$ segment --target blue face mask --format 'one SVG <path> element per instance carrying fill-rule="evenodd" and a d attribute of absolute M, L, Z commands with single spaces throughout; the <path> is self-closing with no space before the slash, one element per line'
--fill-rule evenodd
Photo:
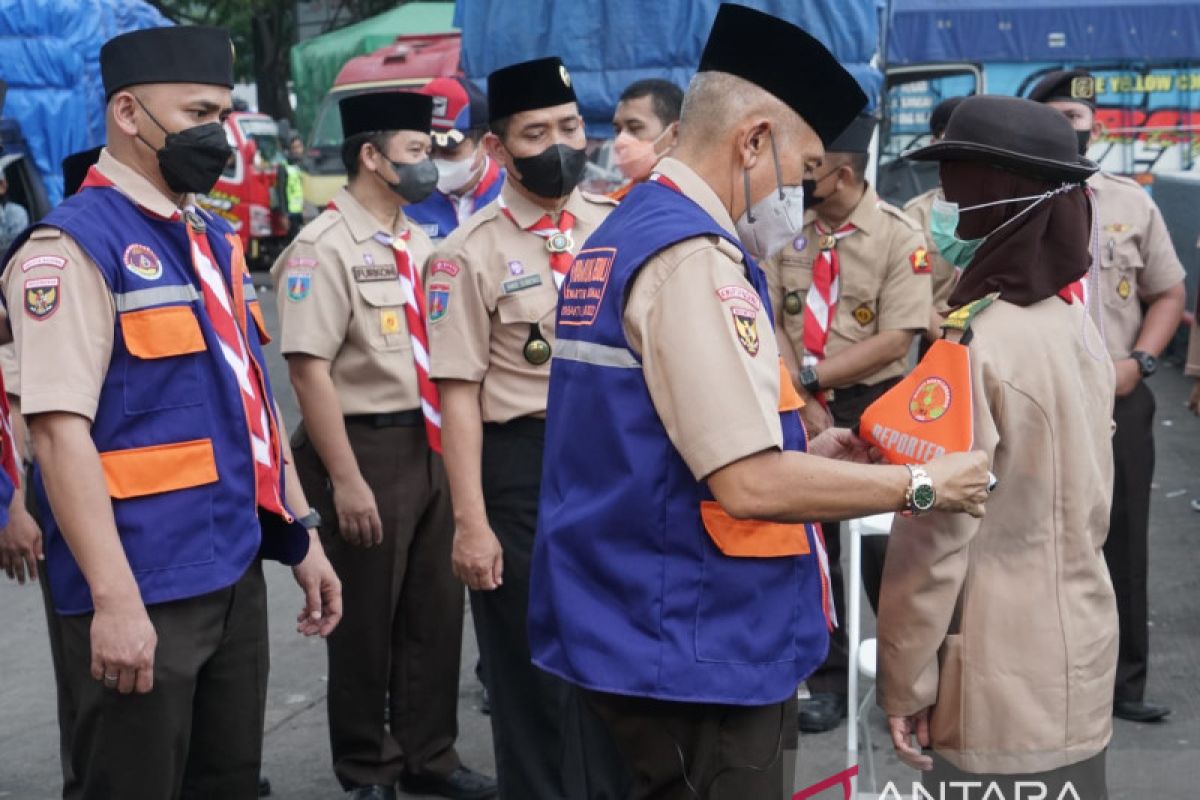
<path fill-rule="evenodd" d="M 1077 184 L 1064 184 L 1058 188 L 1039 195 L 1000 200 L 962 208 L 956 203 L 937 198 L 933 202 L 930 220 L 930 231 L 932 240 L 945 260 L 960 270 L 968 267 L 980 246 L 992 235 L 1030 211 L 1042 202 L 1059 193 L 1075 188 Z M 965 240 L 958 237 L 957 229 L 961 213 L 993 206 L 1028 201 L 1032 201 L 1029 206 L 1003 223 L 988 235 L 974 239 Z"/>

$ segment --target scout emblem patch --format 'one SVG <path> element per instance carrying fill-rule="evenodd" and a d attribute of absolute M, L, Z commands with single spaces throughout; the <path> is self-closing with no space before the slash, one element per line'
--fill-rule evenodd
<path fill-rule="evenodd" d="M 286 278 L 286 289 L 289 300 L 296 302 L 302 301 L 310 295 L 312 286 L 312 273 L 306 270 L 288 271 Z"/>
<path fill-rule="evenodd" d="M 61 298 L 60 279 L 55 277 L 29 279 L 24 284 L 24 302 L 26 313 L 32 318 L 39 321 L 47 319 L 59 309 Z"/>
<path fill-rule="evenodd" d="M 400 332 L 400 320 L 398 312 L 393 309 L 382 309 L 380 313 L 380 323 L 381 333 L 386 334 L 395 334 Z"/>
<path fill-rule="evenodd" d="M 436 274 L 443 273 L 453 278 L 457 276 L 460 270 L 459 266 L 447 260 L 437 260 L 432 263 L 430 270 L 430 274 Z"/>
<path fill-rule="evenodd" d="M 47 267 L 61 270 L 65 268 L 67 262 L 65 258 L 51 255 L 40 255 L 25 260 L 21 265 L 21 271 L 27 272 L 33 269 L 41 267 Z"/>
<path fill-rule="evenodd" d="M 803 300 L 799 291 L 792 291 L 785 294 L 783 306 L 786 314 L 791 315 L 795 315 L 800 314 L 803 310 L 804 305 Z"/>
<path fill-rule="evenodd" d="M 123 255 L 123 263 L 128 271 L 146 280 L 157 280 L 162 276 L 163 270 L 162 263 L 154 252 L 147 246 L 135 243 L 128 246 Z"/>
<path fill-rule="evenodd" d="M 445 317 L 447 313 L 450 296 L 450 286 L 445 284 L 431 284 L 429 287 L 429 322 L 436 322 Z"/>
<path fill-rule="evenodd" d="M 865 303 L 858 305 L 852 313 L 853 317 L 860 325 L 865 327 L 875 320 L 875 312 Z"/>
<path fill-rule="evenodd" d="M 731 309 L 735 330 L 739 343 L 751 357 L 755 357 L 760 350 L 760 343 L 756 321 L 757 313 L 751 310 L 737 307 Z"/>
<path fill-rule="evenodd" d="M 574 242 L 569 232 L 558 231 L 550 235 L 546 240 L 546 248 L 551 254 L 568 253 L 574 246 Z"/>
<path fill-rule="evenodd" d="M 1116 289 L 1117 293 L 1122 300 L 1127 299 L 1132 292 L 1132 287 L 1130 281 L 1126 278 L 1123 277 L 1118 284 Z"/>
<path fill-rule="evenodd" d="M 949 411 L 951 405 L 952 393 L 950 386 L 946 381 L 939 377 L 934 376 L 926 379 L 918 385 L 909 402 L 909 413 L 918 422 L 929 422 L 939 419 Z"/>
<path fill-rule="evenodd" d="M 932 270 L 931 266 L 929 262 L 927 250 L 923 247 L 918 247 L 910 256 L 909 260 L 914 274 L 930 274 Z"/>

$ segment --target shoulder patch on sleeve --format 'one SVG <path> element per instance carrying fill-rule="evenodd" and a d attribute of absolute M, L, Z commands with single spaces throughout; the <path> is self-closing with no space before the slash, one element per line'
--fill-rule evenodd
<path fill-rule="evenodd" d="M 461 270 L 460 266 L 450 259 L 439 257 L 431 258 L 430 265 L 430 275 L 444 274 L 452 278 L 456 277 Z"/>
<path fill-rule="evenodd" d="M 52 316 L 59 309 L 61 302 L 61 280 L 57 277 L 28 278 L 23 285 L 23 302 L 26 314 L 30 318 L 37 321 L 43 321 Z"/>
<path fill-rule="evenodd" d="M 909 262 L 914 274 L 923 274 L 927 275 L 932 273 L 932 267 L 928 255 L 928 251 L 923 245 L 913 250 L 909 256 Z"/>

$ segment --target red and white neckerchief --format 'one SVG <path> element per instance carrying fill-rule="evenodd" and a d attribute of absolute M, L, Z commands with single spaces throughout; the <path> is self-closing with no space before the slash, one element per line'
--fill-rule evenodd
<path fill-rule="evenodd" d="M 497 199 L 501 210 L 517 227 L 540 236 L 546 241 L 546 247 L 550 254 L 550 263 L 556 288 L 560 288 L 566 277 L 573 259 L 571 251 L 574 246 L 574 242 L 571 236 L 576 220 L 575 216 L 565 209 L 560 212 L 559 221 L 555 224 L 550 214 L 545 214 L 531 226 L 523 229 L 501 196 Z"/>
<path fill-rule="evenodd" d="M 819 220 L 814 222 L 815 229 L 820 235 L 819 252 L 813 264 L 811 283 L 806 295 L 804 310 L 802 340 L 805 352 L 802 358 L 802 366 L 813 366 L 825 359 L 830 328 L 835 315 L 840 293 L 840 261 L 837 249 L 837 242 L 856 231 L 855 225 L 848 223 L 831 232 Z M 823 396 L 817 399 L 823 403 Z"/>
<path fill-rule="evenodd" d="M 222 356 L 234 375 L 239 388 L 255 466 L 258 505 L 288 519 L 279 490 L 280 483 L 279 438 L 273 414 L 268 407 L 262 366 L 252 357 L 247 338 L 248 323 L 245 300 L 244 267 L 234 263 L 232 285 L 228 287 L 218 266 L 205 233 L 205 224 L 195 209 L 189 206 L 181 216 L 177 211 L 175 217 L 184 219 L 194 269 L 200 284 L 204 301 L 204 310 L 217 336 Z"/>
<path fill-rule="evenodd" d="M 1085 279 L 1079 279 L 1062 288 L 1057 294 L 1063 301 L 1069 304 L 1077 300 L 1086 307 L 1088 298 L 1087 284 Z"/>
<path fill-rule="evenodd" d="M 437 386 L 430 377 L 428 333 L 426 326 L 426 298 L 421 281 L 420 273 L 407 246 L 410 232 L 405 230 L 390 241 L 396 263 L 399 281 L 405 300 L 405 316 L 413 352 L 422 412 L 424 417 L 428 442 L 432 450 L 438 454 L 442 453 L 440 399 Z"/>
<path fill-rule="evenodd" d="M 216 333 L 223 359 L 231 370 L 239 387 L 255 470 L 256 502 L 259 507 L 290 520 L 281 495 L 280 439 L 273 410 L 268 408 L 263 367 L 251 354 L 247 337 L 248 318 L 245 297 L 245 277 L 248 273 L 239 246 L 234 244 L 231 267 L 232 285 L 227 286 L 207 238 L 205 222 L 194 206 L 182 210 L 177 209 L 166 219 L 139 205 L 139 209 L 153 217 L 184 224 L 188 239 L 191 258 L 204 301 L 202 313 L 206 314 Z M 112 182 L 94 165 L 89 171 L 82 187 L 114 187 Z"/>
<path fill-rule="evenodd" d="M 829 559 L 826 547 L 822 524 L 817 522 L 812 524 L 815 532 L 814 539 L 817 551 L 822 592 L 822 606 L 828 630 L 832 632 L 839 625 L 831 582 Z"/>

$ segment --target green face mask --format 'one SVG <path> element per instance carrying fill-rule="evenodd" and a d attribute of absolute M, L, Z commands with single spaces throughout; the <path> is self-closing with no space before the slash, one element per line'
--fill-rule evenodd
<path fill-rule="evenodd" d="M 1038 195 L 1000 200 L 962 208 L 956 203 L 936 198 L 931 209 L 930 230 L 932 241 L 946 260 L 960 270 L 968 267 L 979 247 L 994 233 L 1015 221 L 1044 201 L 1057 194 L 1075 188 L 1076 184 L 1064 184 L 1056 189 Z M 986 236 L 968 240 L 960 239 L 957 234 L 960 213 L 992 206 L 1030 201 L 1030 205 L 1006 221 Z"/>

